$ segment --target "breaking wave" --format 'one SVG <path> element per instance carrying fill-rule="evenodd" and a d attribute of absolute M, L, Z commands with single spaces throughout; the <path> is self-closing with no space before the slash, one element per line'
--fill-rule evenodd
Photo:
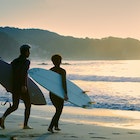
<path fill-rule="evenodd" d="M 80 75 L 70 74 L 69 76 L 68 74 L 68 79 L 71 80 L 76 80 L 91 81 L 97 81 L 112 82 L 140 82 L 140 77 L 123 77 L 109 76 L 104 76 L 90 75 Z"/>

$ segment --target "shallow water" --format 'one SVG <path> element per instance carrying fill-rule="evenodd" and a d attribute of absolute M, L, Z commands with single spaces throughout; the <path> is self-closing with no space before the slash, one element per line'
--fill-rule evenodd
<path fill-rule="evenodd" d="M 135 110 L 140 111 L 140 68 L 139 64 L 140 62 L 139 60 L 109 61 L 67 61 L 63 60 L 63 64 L 62 67 L 66 69 L 67 73 L 67 78 L 75 83 L 79 86 L 85 91 L 87 91 L 87 93 L 90 97 L 92 100 L 96 102 L 97 103 L 92 106 L 95 108 L 118 109 L 116 110 Z M 49 61 L 44 62 L 40 61 L 31 61 L 31 68 L 35 67 L 39 67 L 48 69 L 52 67 L 53 66 L 51 62 Z M 1 96 L 0 99 L 1 101 L 5 101 L 7 97 L 10 98 L 12 94 L 6 92 L 4 88 L 0 87 Z M 41 86 L 41 88 L 48 103 L 48 104 L 52 104 L 51 103 L 48 96 L 48 91 L 44 89 Z M 73 105 L 69 103 L 65 103 L 66 106 L 73 106 Z"/>

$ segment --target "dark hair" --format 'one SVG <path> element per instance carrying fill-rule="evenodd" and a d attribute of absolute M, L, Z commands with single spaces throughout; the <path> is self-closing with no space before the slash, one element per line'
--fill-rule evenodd
<path fill-rule="evenodd" d="M 56 54 L 52 56 L 51 59 L 54 65 L 60 65 L 61 63 L 62 57 L 58 54 Z"/>
<path fill-rule="evenodd" d="M 22 45 L 20 48 L 20 52 L 21 54 L 25 54 L 25 52 L 29 50 L 31 47 L 30 45 L 26 44 Z"/>

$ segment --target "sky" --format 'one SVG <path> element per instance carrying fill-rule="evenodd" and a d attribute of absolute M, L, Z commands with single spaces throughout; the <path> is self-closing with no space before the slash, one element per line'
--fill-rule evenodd
<path fill-rule="evenodd" d="M 134 38 L 140 40 L 140 0 L 0 0 L 0 26 L 3 27 L 7 26 L 21 28 L 37 28 L 55 32 L 61 35 L 67 36 L 71 36 L 81 38 L 86 38 L 84 37 L 100 39 L 111 36 L 116 37 L 125 38 L 129 37 Z"/>

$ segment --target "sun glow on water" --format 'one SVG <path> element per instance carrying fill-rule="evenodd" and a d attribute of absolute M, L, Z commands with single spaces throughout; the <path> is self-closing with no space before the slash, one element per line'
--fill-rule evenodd
<path fill-rule="evenodd" d="M 67 61 L 63 60 L 62 62 L 63 62 L 61 66 L 67 71 L 67 78 L 76 84 L 85 91 L 90 97 L 92 101 L 96 102 L 95 106 L 93 107 L 100 108 L 114 109 L 127 110 L 140 110 L 140 76 L 139 65 L 140 61 L 139 60 L 113 61 Z M 31 61 L 31 68 L 39 67 L 42 68 L 49 69 L 54 65 L 49 61 Z M 48 103 L 50 103 L 50 101 L 48 97 L 48 91 L 40 86 Z M 5 95 L 10 96 L 5 94 L 6 91 L 3 89 L 1 89 L 1 95 L 2 93 L 1 101 Z M 67 102 L 66 106 L 71 106 L 71 104 Z"/>

